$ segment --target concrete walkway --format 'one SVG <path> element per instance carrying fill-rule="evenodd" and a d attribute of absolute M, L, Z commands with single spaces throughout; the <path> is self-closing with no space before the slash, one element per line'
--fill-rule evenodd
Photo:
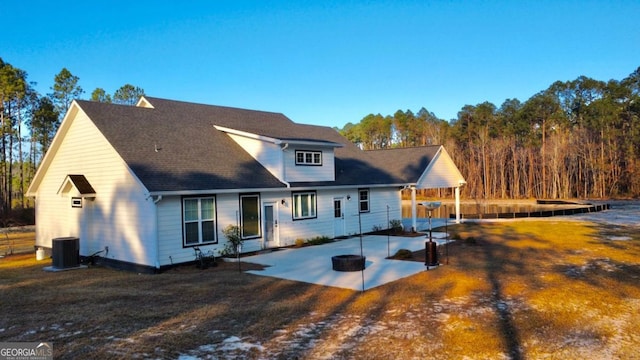
<path fill-rule="evenodd" d="M 356 290 L 360 291 L 372 288 L 427 270 L 424 263 L 411 261 L 390 260 L 386 259 L 389 254 L 393 255 L 400 249 L 407 249 L 413 251 L 424 249 L 429 236 L 409 237 L 404 237 L 372 235 L 364 235 L 362 239 L 362 253 L 366 258 L 365 271 L 345 272 L 333 271 L 331 257 L 337 255 L 361 255 L 360 237 L 355 237 L 326 244 L 299 248 L 289 248 L 243 258 L 242 260 L 267 266 L 264 270 L 247 271 L 248 273 L 322 285 Z M 439 244 L 445 244 L 446 233 L 433 233 L 433 240 Z"/>

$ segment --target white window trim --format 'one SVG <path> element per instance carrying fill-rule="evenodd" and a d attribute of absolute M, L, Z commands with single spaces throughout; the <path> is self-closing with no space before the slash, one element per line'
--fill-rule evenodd
<path fill-rule="evenodd" d="M 369 189 L 359 189 L 358 192 L 358 209 L 360 213 L 365 213 L 370 212 L 370 193 Z M 360 196 L 362 192 L 366 192 L 367 196 L 366 200 L 362 200 Z M 367 204 L 367 210 L 362 210 L 362 206 L 363 202 Z"/>
<path fill-rule="evenodd" d="M 299 220 L 317 218 L 317 194 L 313 190 L 308 192 L 300 192 L 292 194 L 292 214 L 293 220 Z M 309 215 L 305 216 L 302 215 L 302 202 L 301 200 L 303 196 L 310 196 L 312 201 L 310 201 L 310 207 L 308 210 Z"/>

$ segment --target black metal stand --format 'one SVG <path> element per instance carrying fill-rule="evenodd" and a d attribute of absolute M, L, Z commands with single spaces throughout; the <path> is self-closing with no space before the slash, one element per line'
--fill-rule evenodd
<path fill-rule="evenodd" d="M 448 226 L 448 220 L 449 214 L 447 211 L 447 207 L 446 205 L 444 206 L 445 212 L 445 232 L 446 236 L 445 241 L 445 251 L 446 257 L 445 264 L 448 265 L 449 263 L 449 258 L 448 245 L 449 241 Z"/>
<path fill-rule="evenodd" d="M 439 265 L 438 261 L 437 248 L 437 244 L 433 242 L 432 237 L 432 231 L 431 216 L 433 212 L 429 211 L 429 241 L 425 243 L 425 265 L 429 271 L 429 267 Z"/>

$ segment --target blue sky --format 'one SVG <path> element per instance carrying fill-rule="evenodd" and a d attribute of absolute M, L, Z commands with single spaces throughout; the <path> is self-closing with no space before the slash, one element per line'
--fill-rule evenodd
<path fill-rule="evenodd" d="M 356 123 L 369 113 L 393 114 L 397 109 L 417 111 L 422 107 L 449 121 L 465 105 L 490 101 L 499 107 L 506 98 L 525 100 L 558 80 L 572 80 L 582 75 L 601 80 L 622 79 L 640 67 L 640 1 L 295 1 L 81 1 L 4 1 L 0 13 L 3 23 L 0 39 L 0 58 L 26 71 L 40 93 L 49 93 L 55 76 L 64 66 L 79 78 L 87 99 L 95 88 L 100 87 L 111 93 L 126 83 L 141 87 L 151 96 L 202 103 L 281 112 L 296 122 L 341 127 L 349 122 Z"/>

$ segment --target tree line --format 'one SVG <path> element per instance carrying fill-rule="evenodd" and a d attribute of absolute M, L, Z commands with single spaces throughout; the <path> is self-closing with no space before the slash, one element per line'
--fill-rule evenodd
<path fill-rule="evenodd" d="M 523 102 L 517 99 L 506 99 L 499 107 L 489 102 L 463 106 L 456 118 L 446 122 L 424 108 L 416 112 L 399 110 L 392 115 L 368 114 L 358 124 L 348 123 L 339 132 L 364 149 L 375 149 L 443 144 L 468 182 L 463 188 L 463 197 L 479 199 L 499 199 L 542 198 L 546 199 L 636 197 L 640 196 L 640 67 L 622 80 L 602 81 L 583 76 L 571 81 L 557 81 Z"/>
<path fill-rule="evenodd" d="M 393 115 L 369 114 L 355 124 L 348 122 L 339 132 L 365 150 L 443 144 L 467 180 L 462 196 L 479 199 L 639 197 L 640 193 L 640 67 L 622 80 L 601 81 L 582 76 L 572 81 L 557 81 L 525 101 L 507 99 L 499 107 L 489 102 L 463 106 L 456 118 L 448 121 L 423 108 L 416 112 L 398 110 Z M 85 92 L 80 85 L 79 78 L 64 67 L 54 78 L 50 94 L 39 94 L 34 88 L 37 83 L 29 82 L 27 72 L 0 59 L 0 211 L 3 219 L 12 208 L 26 208 L 32 205 L 24 194 L 42 158 L 49 147 L 64 115 L 73 100 L 82 98 Z M 90 100 L 132 105 L 145 93 L 143 89 L 126 83 L 111 95 L 100 87 L 92 91 Z"/>
<path fill-rule="evenodd" d="M 9 215 L 11 209 L 31 207 L 32 203 L 24 195 L 42 158 L 48 149 L 65 114 L 74 99 L 82 99 L 84 92 L 79 82 L 79 78 L 64 67 L 54 78 L 51 88 L 52 92 L 48 94 L 40 94 L 35 89 L 36 83 L 29 81 L 27 72 L 6 62 L 0 56 L 0 215 L 3 220 Z M 101 88 L 96 88 L 91 94 L 90 100 L 122 104 L 135 104 L 145 90 L 127 83 L 110 95 Z"/>

